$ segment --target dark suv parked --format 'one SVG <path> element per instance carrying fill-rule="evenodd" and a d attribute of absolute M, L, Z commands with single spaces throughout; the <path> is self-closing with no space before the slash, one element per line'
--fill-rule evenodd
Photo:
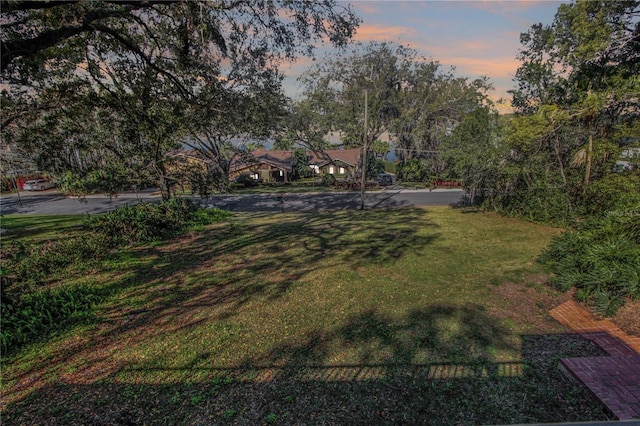
<path fill-rule="evenodd" d="M 392 175 L 385 173 L 383 173 L 378 175 L 377 180 L 380 186 L 388 186 L 393 184 L 393 179 Z"/>

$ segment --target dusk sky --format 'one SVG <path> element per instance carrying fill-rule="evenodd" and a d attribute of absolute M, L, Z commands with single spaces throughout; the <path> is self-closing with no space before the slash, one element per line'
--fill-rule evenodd
<path fill-rule="evenodd" d="M 536 23 L 551 24 L 559 5 L 564 1 L 522 1 L 518 0 L 496 1 L 486 0 L 464 1 L 357 1 L 350 1 L 363 21 L 355 37 L 355 41 L 391 41 L 409 45 L 421 55 L 440 62 L 444 67 L 455 66 L 457 75 L 474 79 L 486 74 L 495 87 L 492 99 L 505 98 L 508 103 L 499 108 L 503 113 L 509 110 L 511 97 L 506 92 L 514 87 L 513 78 L 520 63 L 515 58 L 520 47 L 519 36 Z M 283 69 L 287 76 L 285 87 L 291 96 L 298 96 L 295 79 L 309 64 L 310 60 L 301 60 L 292 67 Z"/>

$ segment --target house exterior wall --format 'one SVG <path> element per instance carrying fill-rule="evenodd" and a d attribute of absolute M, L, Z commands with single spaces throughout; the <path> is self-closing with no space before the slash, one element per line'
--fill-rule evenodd
<path fill-rule="evenodd" d="M 291 180 L 292 166 L 291 167 L 293 153 L 288 151 L 270 151 L 261 150 L 254 152 L 254 157 L 258 162 L 250 165 L 238 164 L 232 165 L 229 176 L 232 180 L 243 174 L 253 175 L 257 173 L 260 178 L 265 182 L 287 182 Z M 313 154 L 307 153 L 308 164 L 312 169 L 315 175 L 332 174 L 338 178 L 343 178 L 352 174 L 356 171 L 360 152 L 358 148 L 346 150 L 327 150 L 320 156 Z M 329 158 L 333 160 L 331 164 L 327 162 Z"/>
<path fill-rule="evenodd" d="M 332 174 L 337 177 L 344 177 L 349 175 L 353 171 L 354 167 L 340 161 L 335 161 L 335 164 L 328 164 L 323 166 L 319 168 L 321 174 Z"/>
<path fill-rule="evenodd" d="M 263 163 L 260 163 L 234 170 L 228 174 L 231 181 L 244 174 L 246 174 L 253 176 L 257 174 L 263 182 L 288 182 L 290 179 L 290 173 L 268 164 Z"/>

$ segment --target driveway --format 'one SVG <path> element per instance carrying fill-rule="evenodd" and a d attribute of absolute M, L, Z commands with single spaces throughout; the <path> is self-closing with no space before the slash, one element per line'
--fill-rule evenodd
<path fill-rule="evenodd" d="M 5 194 L 0 197 L 0 214 L 49 214 L 53 215 L 102 213 L 126 204 L 133 204 L 143 201 L 156 201 L 160 199 L 156 192 L 125 193 L 113 198 L 102 195 L 93 195 L 81 199 L 68 197 L 60 194 L 53 190 L 38 192 L 21 193 L 19 198 L 16 194 Z M 308 212 L 313 211 L 348 209 L 357 209 L 360 205 L 360 192 L 345 192 L 341 193 L 324 193 L 286 194 L 282 207 L 274 194 L 215 195 L 208 200 L 203 200 L 203 204 L 212 207 L 216 207 L 232 211 L 246 211 L 250 212 L 267 211 L 298 211 Z M 411 190 L 388 189 L 381 191 L 365 193 L 365 208 L 387 208 L 456 205 L 461 202 L 464 192 L 458 189 L 436 190 Z"/>

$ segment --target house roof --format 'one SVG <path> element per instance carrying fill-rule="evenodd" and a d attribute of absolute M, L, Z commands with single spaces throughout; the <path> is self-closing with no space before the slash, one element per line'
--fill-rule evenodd
<path fill-rule="evenodd" d="M 264 163 L 269 164 L 279 169 L 287 171 L 291 171 L 293 164 L 293 151 L 267 151 L 263 149 L 259 150 L 254 152 L 253 154 L 256 159 L 260 162 Z"/>
<path fill-rule="evenodd" d="M 262 163 L 267 164 L 284 171 L 291 171 L 293 162 L 292 159 L 293 155 L 293 151 L 268 151 L 262 148 L 251 153 L 251 155 L 255 161 L 247 161 L 247 159 L 239 157 L 235 157 L 230 164 L 230 171 L 235 171 L 256 165 Z"/>
<path fill-rule="evenodd" d="M 268 151 L 262 148 L 252 152 L 248 157 L 236 156 L 231 162 L 229 171 L 233 172 L 247 168 L 261 163 L 271 165 L 271 166 L 284 171 L 291 171 L 293 164 L 293 151 L 289 150 L 276 150 Z M 338 161 L 354 167 L 357 165 L 360 154 L 360 148 L 352 148 L 354 149 L 336 150 L 327 150 L 315 152 L 308 151 L 307 156 L 309 159 L 308 163 L 321 167 L 333 162 Z"/>
<path fill-rule="evenodd" d="M 328 150 L 320 151 L 317 153 L 311 153 L 311 158 L 309 161 L 310 164 L 315 164 L 319 166 L 323 166 L 333 161 L 339 161 L 355 167 L 357 165 L 360 154 L 360 148 L 351 148 L 353 149 L 337 150 Z"/>

